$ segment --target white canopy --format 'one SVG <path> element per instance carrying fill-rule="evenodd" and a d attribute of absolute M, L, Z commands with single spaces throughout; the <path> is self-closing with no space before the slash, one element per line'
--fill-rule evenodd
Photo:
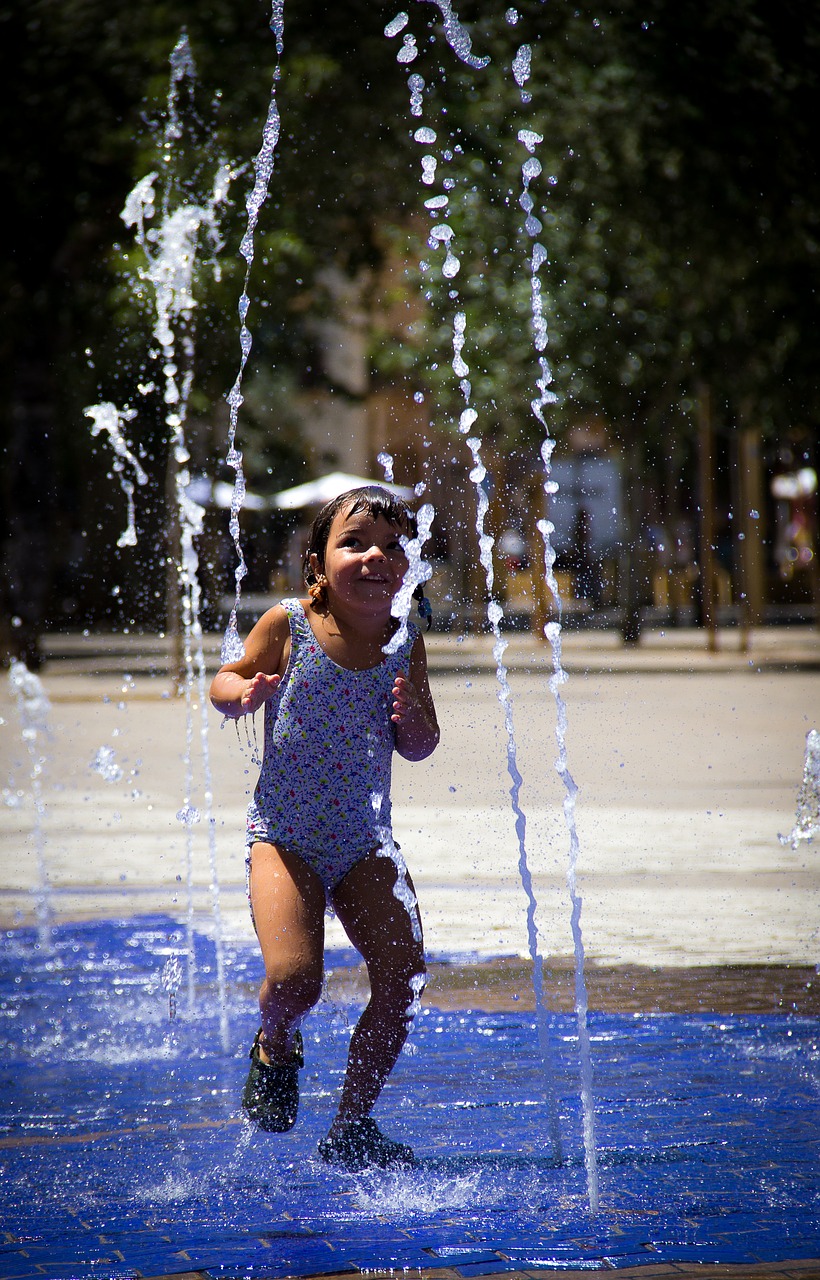
<path fill-rule="evenodd" d="M 221 509 L 231 509 L 233 494 L 233 485 L 223 481 L 213 482 L 208 476 L 195 476 L 188 485 L 185 492 L 190 499 L 202 506 L 213 505 Z M 265 497 L 246 490 L 242 503 L 242 509 L 260 511 L 267 509 L 269 502 Z"/>
<path fill-rule="evenodd" d="M 326 503 L 348 490 L 373 485 L 377 485 L 406 500 L 412 499 L 414 495 L 413 489 L 400 486 L 394 484 L 342 472 L 333 472 L 280 492 L 272 497 L 271 506 L 281 509 L 292 510 Z"/>

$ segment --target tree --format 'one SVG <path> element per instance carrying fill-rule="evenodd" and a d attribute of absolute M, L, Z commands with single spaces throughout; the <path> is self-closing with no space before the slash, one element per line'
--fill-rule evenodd
<path fill-rule="evenodd" d="M 573 7 L 520 0 L 516 24 L 472 1 L 458 11 L 486 67 L 467 67 L 447 45 L 436 4 L 415 3 L 406 33 L 384 37 L 394 9 L 353 0 L 347 5 L 285 4 L 285 45 L 277 91 L 283 127 L 269 197 L 260 218 L 251 287 L 252 350 L 243 428 L 256 483 L 296 479 L 299 442 L 289 436 L 277 453 L 270 448 L 271 399 L 279 412 L 303 381 L 320 377 L 314 349 L 315 322 L 332 303 L 320 281 L 328 263 L 354 274 L 366 265 L 374 282 L 395 255 L 432 264 L 386 299 L 411 317 L 409 325 L 374 324 L 372 358 L 376 376 L 433 390 L 452 424 L 462 403 L 451 363 L 453 305 L 464 310 L 473 399 L 502 451 L 540 431 L 528 408 L 534 388 L 527 256 L 532 238 L 521 235 L 521 125 L 543 135 L 535 152 L 544 169 L 529 183 L 549 260 L 540 268 L 558 401 L 551 411 L 557 432 L 577 412 L 602 411 L 646 470 L 669 471 L 669 488 L 692 467 L 695 384 L 706 379 L 728 415 L 742 402 L 775 438 L 790 422 L 816 420 L 817 171 L 808 132 L 817 112 L 816 58 L 820 20 L 806 0 L 772 9 L 759 0 L 670 7 L 659 0 Z M 195 111 L 200 168 L 220 156 L 245 166 L 223 228 L 222 279 L 201 282 L 192 416 L 212 424 L 239 362 L 235 311 L 244 264 L 235 252 L 244 228 L 243 197 L 278 61 L 265 7 L 173 0 L 111 11 L 98 0 L 37 0 L 1 16 L 8 109 L 2 165 L 15 232 L 1 275 L 6 611 L 22 618 L 19 649 L 47 616 L 156 622 L 155 582 L 163 547 L 163 432 L 159 407 L 142 441 L 152 479 L 140 552 L 111 565 L 111 577 L 130 571 L 145 593 L 124 612 L 89 576 L 120 528 L 120 498 L 102 498 L 109 461 L 90 440 L 81 410 L 99 398 L 128 402 L 139 375 L 147 325 L 122 282 L 129 247 L 119 216 L 129 189 L 156 162 L 171 50 L 185 27 L 200 75 Z M 438 172 L 453 181 L 446 215 L 462 265 L 457 278 L 441 279 L 442 252 L 425 245 L 435 219 L 421 212 L 419 123 L 437 129 Z M 522 45 L 533 53 L 526 105 L 509 68 Z M 423 119 L 408 114 L 408 75 L 425 76 Z M 416 62 L 397 65 L 396 54 L 411 30 L 420 52 Z M 36 544 L 45 570 L 38 576 L 26 551 Z"/>

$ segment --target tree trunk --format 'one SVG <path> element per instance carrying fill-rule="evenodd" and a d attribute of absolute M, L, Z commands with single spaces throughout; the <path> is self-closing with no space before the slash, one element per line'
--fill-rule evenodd
<path fill-rule="evenodd" d="M 744 616 L 747 627 L 758 626 L 763 622 L 765 613 L 765 514 L 761 449 L 761 432 L 757 427 L 742 426 L 738 441 L 739 490 L 740 498 L 740 530 L 743 534 L 742 569 Z M 744 411 L 743 418 L 748 418 Z"/>
<path fill-rule="evenodd" d="M 707 647 L 713 653 L 717 648 L 715 587 L 714 460 L 714 436 L 710 388 L 702 384 L 698 391 L 698 431 L 699 535 L 701 625 L 707 629 Z"/>
<path fill-rule="evenodd" d="M 622 609 L 621 636 L 624 644 L 633 645 L 639 643 L 642 627 L 642 620 L 637 578 L 640 566 L 640 558 L 637 542 L 637 530 L 639 523 L 636 517 L 636 497 L 637 477 L 634 450 L 628 448 L 625 452 L 623 517 L 624 530 L 621 551 L 620 580 L 620 592 Z"/>

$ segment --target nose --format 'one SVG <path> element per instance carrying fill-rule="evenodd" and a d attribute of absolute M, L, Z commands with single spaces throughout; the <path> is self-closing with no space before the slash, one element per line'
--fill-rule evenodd
<path fill-rule="evenodd" d="M 382 560 L 386 559 L 384 551 L 377 543 L 373 543 L 369 549 L 365 553 L 366 559 L 377 559 Z"/>

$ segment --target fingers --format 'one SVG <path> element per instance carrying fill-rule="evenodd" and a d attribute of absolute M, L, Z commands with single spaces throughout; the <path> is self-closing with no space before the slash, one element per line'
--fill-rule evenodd
<path fill-rule="evenodd" d="M 243 712 L 247 714 L 252 713 L 256 710 L 273 695 L 280 681 L 280 676 L 258 672 L 249 682 L 241 698 L 240 702 Z"/>
<path fill-rule="evenodd" d="M 403 671 L 397 673 L 392 692 L 394 701 L 391 721 L 398 723 L 405 719 L 419 703 L 418 695 L 414 686 L 409 680 Z"/>

